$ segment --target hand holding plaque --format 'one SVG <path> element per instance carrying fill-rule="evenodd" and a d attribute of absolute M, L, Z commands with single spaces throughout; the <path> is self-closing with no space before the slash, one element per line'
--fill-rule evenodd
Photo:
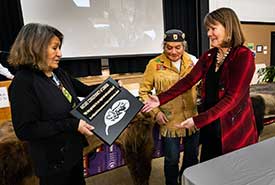
<path fill-rule="evenodd" d="M 124 88 L 119 86 L 117 82 L 110 77 L 105 81 L 93 91 L 72 110 L 71 114 L 80 119 L 84 120 L 88 123 L 94 126 L 96 128 L 92 132 L 108 144 L 111 145 L 128 125 L 137 113 L 142 107 L 143 103 L 141 102 Z"/>

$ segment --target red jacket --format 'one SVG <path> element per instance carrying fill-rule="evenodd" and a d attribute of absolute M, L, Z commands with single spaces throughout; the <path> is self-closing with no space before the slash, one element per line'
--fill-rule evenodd
<path fill-rule="evenodd" d="M 201 128 L 211 123 L 219 117 L 221 126 L 222 146 L 222 152 L 227 153 L 257 142 L 258 138 L 256 129 L 256 125 L 251 100 L 249 94 L 250 83 L 255 70 L 255 63 L 253 54 L 249 49 L 243 46 L 233 48 L 225 60 L 223 66 L 219 82 L 220 86 L 219 93 L 219 101 L 216 105 L 194 117 L 192 117 L 197 128 Z M 217 48 L 212 48 L 201 56 L 199 60 L 190 73 L 186 77 L 182 79 L 167 91 L 158 95 L 161 105 L 167 102 L 190 88 L 200 80 L 202 80 L 202 101 L 205 96 L 205 80 L 206 74 L 213 61 L 213 57 L 216 57 Z"/>

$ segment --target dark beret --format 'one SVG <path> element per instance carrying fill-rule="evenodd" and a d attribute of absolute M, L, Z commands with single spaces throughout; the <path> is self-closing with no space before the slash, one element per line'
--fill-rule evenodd
<path fill-rule="evenodd" d="M 171 42 L 183 42 L 185 37 L 185 35 L 181 30 L 175 29 L 169 29 L 171 30 L 167 30 L 164 35 L 164 41 Z"/>

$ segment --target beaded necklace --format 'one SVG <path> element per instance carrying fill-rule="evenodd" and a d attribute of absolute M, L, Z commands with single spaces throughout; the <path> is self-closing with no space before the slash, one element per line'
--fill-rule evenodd
<path fill-rule="evenodd" d="M 72 103 L 72 97 L 68 90 L 64 87 L 62 83 L 56 75 L 55 73 L 52 73 L 52 78 L 51 76 L 52 80 L 51 81 L 58 87 L 69 102 Z M 73 102 L 73 106 L 74 108 L 76 104 L 74 103 L 76 102 Z"/>
<path fill-rule="evenodd" d="M 229 48 L 228 49 L 225 53 L 221 54 L 219 49 L 219 52 L 218 50 L 216 61 L 217 59 L 215 70 L 216 73 L 218 71 L 220 67 L 223 63 L 229 53 L 231 49 L 231 47 Z"/>
<path fill-rule="evenodd" d="M 58 78 L 54 73 L 52 73 L 52 77 L 51 78 L 54 83 L 57 87 L 61 89 L 62 88 L 62 84 L 60 80 Z"/>

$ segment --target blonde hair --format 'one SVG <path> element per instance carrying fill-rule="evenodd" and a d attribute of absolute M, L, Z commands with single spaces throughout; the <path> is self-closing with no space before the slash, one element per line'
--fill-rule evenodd
<path fill-rule="evenodd" d="M 62 45 L 63 35 L 60 31 L 55 28 L 50 26 L 37 23 L 31 23 L 22 27 L 22 28 L 18 34 L 15 41 L 12 46 L 8 60 L 9 64 L 14 67 L 17 68 L 21 66 L 25 66 L 39 70 L 44 71 L 48 69 L 47 62 L 47 49 L 51 39 L 55 36 L 58 37 Z"/>
<path fill-rule="evenodd" d="M 225 36 L 224 40 L 222 44 L 222 47 L 234 47 L 239 46 L 244 44 L 245 40 L 245 39 L 244 35 L 242 31 L 240 22 L 236 14 L 232 9 L 228 8 L 220 8 L 218 9 L 213 11 L 207 14 L 204 19 L 204 23 L 205 27 L 209 27 L 212 25 L 216 25 L 218 21 L 225 29 Z"/>

